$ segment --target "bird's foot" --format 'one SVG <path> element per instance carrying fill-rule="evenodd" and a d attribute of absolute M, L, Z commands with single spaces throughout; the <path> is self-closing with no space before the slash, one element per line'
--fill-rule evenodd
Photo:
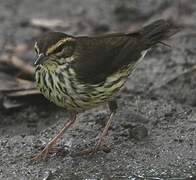
<path fill-rule="evenodd" d="M 32 160 L 37 161 L 38 160 L 45 159 L 50 152 L 50 154 L 54 154 L 58 152 L 59 152 L 59 148 L 58 147 L 53 144 L 55 143 L 50 142 L 49 144 L 48 142 L 48 146 L 47 144 L 44 149 L 35 156 L 32 158 Z"/>
<path fill-rule="evenodd" d="M 105 147 L 106 146 L 107 148 L 106 142 L 104 141 L 106 140 L 101 137 L 95 146 L 92 150 L 91 154 L 94 154 L 103 149 L 103 147 Z"/>
<path fill-rule="evenodd" d="M 86 149 L 85 149 L 79 152 L 81 153 L 78 154 L 83 155 L 92 155 L 98 152 L 99 151 L 103 151 L 107 153 L 109 153 L 111 151 L 111 147 L 104 142 L 105 143 L 101 142 L 102 143 L 98 142 L 94 148 Z"/>

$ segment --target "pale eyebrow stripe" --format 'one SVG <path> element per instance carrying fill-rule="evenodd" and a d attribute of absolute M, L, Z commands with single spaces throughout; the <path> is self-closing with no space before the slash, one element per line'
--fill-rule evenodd
<path fill-rule="evenodd" d="M 71 38 L 66 38 L 64 39 L 63 39 L 57 42 L 56 44 L 49 48 L 48 49 L 46 53 L 46 54 L 50 54 L 51 53 L 56 49 L 62 44 L 63 44 L 68 41 L 73 41 L 73 39 Z"/>

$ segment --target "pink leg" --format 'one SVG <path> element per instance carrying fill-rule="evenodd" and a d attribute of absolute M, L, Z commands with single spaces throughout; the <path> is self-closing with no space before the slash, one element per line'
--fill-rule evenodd
<path fill-rule="evenodd" d="M 65 125 L 57 135 L 51 140 L 41 152 L 31 159 L 34 160 L 38 160 L 43 158 L 45 159 L 48 153 L 52 151 L 53 149 L 53 147 L 58 141 L 69 127 L 74 124 L 74 123 L 76 119 L 76 113 L 71 113 L 71 120 L 65 124 Z"/>
<path fill-rule="evenodd" d="M 102 133 L 101 134 L 97 143 L 93 149 L 88 149 L 81 151 L 80 155 L 81 154 L 93 154 L 100 150 L 108 151 L 110 148 L 105 144 L 105 140 L 108 133 L 108 129 L 110 128 L 112 121 L 114 115 L 115 115 L 117 107 L 117 104 L 115 100 L 110 102 L 109 103 L 109 107 L 111 112 L 108 120 L 106 124 Z"/>
<path fill-rule="evenodd" d="M 95 153 L 100 150 L 100 148 L 104 145 L 106 137 L 108 133 L 108 129 L 110 128 L 114 114 L 115 113 L 111 113 L 109 118 L 103 131 L 101 134 L 97 143 L 92 151 L 92 153 Z"/>

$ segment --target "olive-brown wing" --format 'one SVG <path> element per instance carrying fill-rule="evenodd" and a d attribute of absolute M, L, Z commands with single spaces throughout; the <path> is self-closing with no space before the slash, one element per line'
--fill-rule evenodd
<path fill-rule="evenodd" d="M 141 55 L 141 49 L 139 45 L 138 46 L 140 36 L 136 33 L 132 34 L 120 34 L 108 35 L 97 37 L 81 37 L 77 38 L 77 42 L 75 48 L 74 55 L 76 59 L 73 64 L 72 64 L 76 72 L 78 78 L 86 83 L 94 84 L 103 82 L 109 76 L 116 72 L 121 68 L 126 66 L 131 63 L 135 63 L 139 59 Z"/>

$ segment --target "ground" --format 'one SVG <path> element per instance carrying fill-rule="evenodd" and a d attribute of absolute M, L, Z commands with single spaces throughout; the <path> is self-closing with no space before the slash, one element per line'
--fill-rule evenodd
<path fill-rule="evenodd" d="M 59 145 L 64 150 L 55 155 L 50 155 L 44 160 L 36 162 L 31 162 L 31 157 L 37 153 L 62 127 L 68 119 L 68 112 L 48 103 L 32 105 L 21 108 L 13 112 L 0 111 L 0 179 L 4 180 L 21 179 L 42 179 L 46 180 L 51 179 L 143 179 L 187 179 L 196 176 L 196 91 L 195 80 L 196 72 L 194 68 L 196 56 L 196 38 L 195 34 L 196 24 L 196 0 L 143 0 L 139 1 L 133 0 L 126 0 L 122 1 L 116 0 L 71 0 L 47 0 L 37 1 L 23 0 L 0 0 L 0 43 L 2 47 L 6 40 L 11 47 L 21 43 L 33 44 L 34 38 L 43 30 L 28 23 L 33 19 L 58 19 L 64 22 L 63 27 L 53 27 L 53 30 L 62 30 L 69 34 L 78 35 L 89 35 L 103 33 L 123 31 L 127 32 L 159 18 L 170 18 L 175 22 L 184 27 L 181 32 L 169 41 L 171 48 L 161 45 L 151 50 L 147 55 L 144 60 L 139 63 L 136 70 L 129 79 L 117 98 L 119 103 L 118 110 L 108 134 L 107 142 L 112 146 L 111 152 L 99 152 L 94 155 L 84 156 L 76 154 L 82 149 L 93 146 L 97 140 L 99 134 L 103 128 L 109 112 L 105 105 L 85 112 L 79 115 L 76 124 L 64 136 Z M 24 55 L 23 59 L 33 63 L 34 56 L 32 48 L 32 53 Z M 5 50 L 1 49 L 1 53 Z"/>

